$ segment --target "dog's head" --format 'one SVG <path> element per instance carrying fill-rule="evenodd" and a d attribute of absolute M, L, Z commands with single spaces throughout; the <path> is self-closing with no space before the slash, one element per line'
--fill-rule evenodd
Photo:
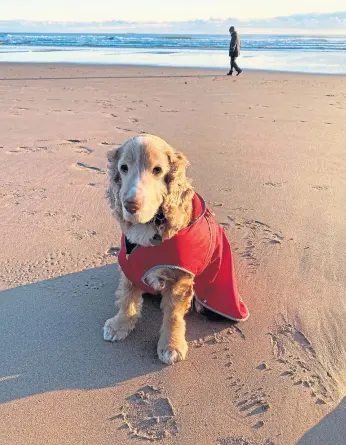
<path fill-rule="evenodd" d="M 172 212 L 180 206 L 183 195 L 189 185 L 186 176 L 187 160 L 181 153 L 176 151 L 162 139 L 156 136 L 144 134 L 127 140 L 124 144 L 108 153 L 108 178 L 109 182 L 108 191 L 108 198 L 115 217 L 120 221 L 131 225 L 140 223 L 144 224 L 152 220 L 160 209 L 168 221 L 172 218 Z"/>

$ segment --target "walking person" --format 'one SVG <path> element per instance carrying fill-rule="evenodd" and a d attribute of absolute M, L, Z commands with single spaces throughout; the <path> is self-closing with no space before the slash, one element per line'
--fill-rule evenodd
<path fill-rule="evenodd" d="M 238 65 L 236 61 L 240 54 L 240 49 L 241 45 L 240 38 L 235 30 L 235 26 L 231 26 L 229 29 L 230 35 L 231 33 L 231 38 L 229 52 L 230 62 L 231 68 L 227 75 L 233 75 L 233 70 L 237 71 L 237 76 L 242 73 L 241 69 Z"/>

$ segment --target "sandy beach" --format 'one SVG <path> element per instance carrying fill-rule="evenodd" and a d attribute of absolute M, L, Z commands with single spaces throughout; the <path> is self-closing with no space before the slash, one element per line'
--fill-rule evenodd
<path fill-rule="evenodd" d="M 0 209 L 0 330 L 0 441 L 1 445 L 135 444 L 140 438 L 175 445 L 344 445 L 346 433 L 346 268 L 345 263 L 346 241 L 346 77 L 249 71 L 234 79 L 219 71 L 139 67 L 2 64 L 0 68 Z M 116 253 L 121 235 L 104 198 L 106 179 L 106 152 L 141 131 L 159 135 L 189 158 L 194 187 L 206 200 L 225 229 L 234 251 L 239 289 L 251 312 L 249 320 L 239 325 L 207 320 L 196 312 L 187 316 L 188 360 L 168 368 L 159 362 L 155 352 L 161 316 L 157 299 L 145 300 L 143 317 L 134 332 L 123 342 L 112 344 L 102 341 L 103 322 L 114 314 L 114 295 L 119 275 Z"/>

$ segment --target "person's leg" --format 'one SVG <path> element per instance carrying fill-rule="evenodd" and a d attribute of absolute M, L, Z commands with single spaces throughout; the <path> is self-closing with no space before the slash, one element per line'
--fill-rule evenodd
<path fill-rule="evenodd" d="M 235 65 L 234 67 L 235 61 L 235 57 L 231 57 L 231 72 L 232 74 L 234 69 Z"/>
<path fill-rule="evenodd" d="M 233 67 L 237 72 L 238 76 L 242 71 L 241 69 L 238 65 L 236 61 L 236 58 L 233 58 L 233 63 L 232 61 Z"/>
<path fill-rule="evenodd" d="M 226 74 L 228 75 L 232 75 L 233 73 L 233 66 L 232 62 L 233 58 L 231 56 L 230 59 L 230 69 L 228 73 Z"/>

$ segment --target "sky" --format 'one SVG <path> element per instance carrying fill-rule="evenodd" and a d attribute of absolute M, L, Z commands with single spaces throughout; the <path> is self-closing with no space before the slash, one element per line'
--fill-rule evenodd
<path fill-rule="evenodd" d="M 224 0 L 96 0 L 3 0 L 1 7 L 1 20 L 13 20 L 56 21 L 95 21 L 114 20 L 137 21 L 180 21 L 200 19 L 233 17 L 242 20 L 259 19 L 296 14 L 317 13 L 326 13 L 346 10 L 346 0 L 292 0 L 288 1 L 280 0 L 242 0 L 238 1 Z"/>

